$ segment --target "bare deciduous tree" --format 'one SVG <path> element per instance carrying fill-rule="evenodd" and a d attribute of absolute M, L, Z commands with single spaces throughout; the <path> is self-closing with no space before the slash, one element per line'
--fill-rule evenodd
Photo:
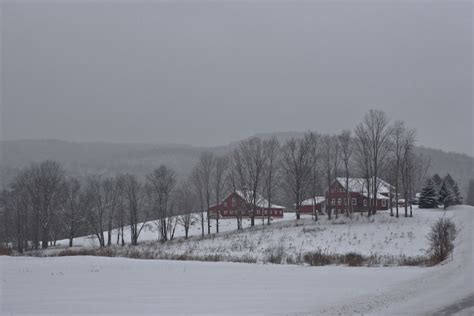
<path fill-rule="evenodd" d="M 238 149 L 236 149 L 228 156 L 229 166 L 229 170 L 227 180 L 229 186 L 234 194 L 236 193 L 239 188 L 241 180 L 239 175 L 242 174 L 241 168 L 242 168 L 240 157 Z M 236 220 L 237 226 L 237 230 L 242 229 L 242 218 L 241 209 L 236 207 L 235 205 L 232 205 L 233 211 L 235 211 Z"/>
<path fill-rule="evenodd" d="M 134 175 L 127 174 L 120 176 L 119 184 L 124 201 L 125 209 L 128 209 L 131 240 L 131 245 L 138 245 L 138 240 L 141 232 L 146 223 L 146 219 L 148 214 L 147 201 L 147 194 L 145 186 L 137 180 Z M 123 239 L 123 232 L 122 237 Z"/>
<path fill-rule="evenodd" d="M 275 190 L 279 183 L 277 175 L 279 171 L 279 151 L 280 145 L 275 136 L 263 142 L 265 162 L 264 167 L 264 180 L 263 197 L 267 200 L 269 209 L 271 208 L 272 202 L 274 195 Z M 268 212 L 267 220 L 267 224 L 270 225 L 270 212 Z M 262 214 L 262 220 L 264 223 L 264 214 Z"/>
<path fill-rule="evenodd" d="M 158 218 L 159 234 L 161 239 L 165 241 L 169 239 L 169 235 L 171 227 L 167 224 L 170 224 L 169 220 L 171 207 L 170 202 L 171 195 L 176 183 L 176 175 L 173 170 L 163 165 L 162 165 L 147 177 L 149 183 L 152 189 L 153 195 L 153 201 Z"/>
<path fill-rule="evenodd" d="M 265 160 L 264 155 L 263 143 L 261 139 L 256 137 L 255 137 L 242 141 L 239 145 L 238 149 L 236 152 L 238 164 L 238 177 L 240 184 L 240 189 L 244 192 L 243 197 L 246 201 L 246 206 L 247 206 L 251 222 L 251 226 L 255 226 L 255 218 L 258 206 L 259 192 L 263 185 L 263 172 Z"/>
<path fill-rule="evenodd" d="M 396 217 L 399 218 L 399 206 L 398 202 L 399 190 L 400 167 L 402 159 L 403 143 L 406 136 L 407 130 L 404 122 L 400 121 L 396 121 L 393 126 L 392 139 L 393 148 L 394 156 L 394 182 L 396 202 L 395 206 L 396 208 Z"/>
<path fill-rule="evenodd" d="M 371 191 L 372 193 L 370 182 L 371 184 L 372 171 L 371 158 L 369 142 L 369 139 L 367 131 L 361 123 L 355 129 L 356 140 L 355 145 L 355 158 L 356 164 L 359 170 L 359 173 L 363 175 L 365 182 L 367 197 L 370 197 Z M 371 203 L 368 203 L 367 208 L 368 216 L 371 216 Z M 362 191 L 366 191 L 363 189 L 362 187 Z M 359 193 L 364 194 L 364 192 Z"/>
<path fill-rule="evenodd" d="M 100 176 L 92 176 L 87 179 L 86 184 L 85 192 L 82 198 L 83 199 L 81 203 L 85 210 L 85 217 L 89 225 L 99 242 L 100 247 L 104 247 L 106 245 L 104 231 L 107 231 L 107 245 L 111 245 L 112 238 L 111 234 L 113 222 L 113 216 L 116 200 L 116 193 L 117 193 L 114 179 L 108 178 L 103 178 Z"/>
<path fill-rule="evenodd" d="M 317 221 L 318 219 L 318 213 L 316 207 L 316 196 L 319 188 L 321 184 L 319 179 L 320 159 L 321 155 L 319 146 L 320 144 L 320 137 L 317 133 L 309 132 L 305 136 L 310 144 L 310 159 L 311 181 L 311 193 L 313 202 L 312 209 L 312 215 L 314 220 Z"/>
<path fill-rule="evenodd" d="M 414 162 L 415 158 L 413 150 L 414 145 L 415 141 L 415 130 L 407 130 L 403 139 L 402 149 L 401 164 L 401 177 L 403 189 L 403 194 L 405 202 L 404 204 L 405 212 L 405 217 L 408 217 L 408 205 L 411 204 L 412 198 L 411 193 L 411 189 L 414 170 Z"/>
<path fill-rule="evenodd" d="M 307 137 L 300 139 L 290 139 L 282 148 L 281 159 L 281 163 L 284 180 L 284 186 L 288 196 L 290 197 L 294 204 L 296 209 L 296 219 L 300 219 L 300 209 L 302 200 L 309 190 L 311 179 L 311 145 Z"/>
<path fill-rule="evenodd" d="M 120 244 L 125 247 L 124 230 L 125 225 L 126 203 L 126 199 L 125 184 L 126 178 L 125 174 L 121 174 L 116 177 L 117 193 L 116 210 L 115 214 L 117 227 L 117 238 L 116 242 L 118 246 Z"/>
<path fill-rule="evenodd" d="M 322 136 L 322 146 L 321 155 L 322 169 L 325 175 L 326 180 L 326 184 L 328 192 L 332 183 L 337 176 L 339 162 L 340 162 L 338 158 L 339 154 L 339 145 L 337 139 L 328 135 Z M 326 211 L 329 219 L 331 219 L 332 211 L 330 201 L 326 201 Z"/>
<path fill-rule="evenodd" d="M 194 213 L 198 208 L 199 203 L 198 198 L 195 193 L 191 190 L 191 186 L 189 181 L 183 181 L 178 187 L 175 193 L 176 207 L 178 208 L 180 215 L 178 216 L 177 223 L 182 226 L 185 232 L 185 239 L 188 239 L 190 227 L 195 224 L 196 220 Z"/>
<path fill-rule="evenodd" d="M 60 218 L 63 228 L 69 239 L 69 247 L 73 247 L 73 240 L 77 233 L 84 223 L 84 215 L 81 211 L 80 203 L 81 183 L 77 178 L 73 177 L 69 177 L 65 182 L 63 186 L 63 192 L 62 199 L 60 207 Z"/>
<path fill-rule="evenodd" d="M 12 241 L 14 247 L 21 253 L 28 248 L 28 215 L 30 207 L 28 192 L 22 187 L 17 185 L 18 176 L 17 178 L 12 184 L 10 190 L 3 190 L 0 194 L 0 208 L 2 211 L 4 216 L 2 219 L 5 225 L 5 243 L 8 247 L 8 241 Z"/>
<path fill-rule="evenodd" d="M 365 129 L 369 147 L 371 169 L 373 181 L 371 182 L 372 188 L 371 187 L 372 195 L 368 198 L 372 197 L 372 202 L 373 208 L 372 212 L 375 213 L 377 208 L 377 194 L 380 183 L 378 182 L 378 178 L 384 163 L 389 153 L 390 137 L 392 130 L 389 125 L 388 120 L 384 112 L 377 110 L 370 110 L 365 116 L 361 124 L 361 128 Z"/>
<path fill-rule="evenodd" d="M 64 179 L 64 171 L 61 165 L 54 161 L 49 160 L 41 163 L 34 163 L 28 168 L 22 172 L 19 185 L 26 189 L 29 195 L 29 201 L 33 211 L 33 245 L 34 249 L 38 249 L 41 232 L 41 244 L 43 249 L 47 248 L 51 233 L 50 231 L 53 214 L 58 207 L 61 189 Z"/>
<path fill-rule="evenodd" d="M 211 226 L 209 210 L 211 205 L 210 206 L 212 195 L 211 197 L 212 191 L 212 172 L 214 167 L 215 161 L 215 157 L 213 153 L 207 151 L 202 153 L 198 162 L 196 169 L 199 175 L 199 183 L 200 183 L 204 201 L 207 209 L 207 233 L 210 234 L 211 232 Z"/>
<path fill-rule="evenodd" d="M 344 204 L 346 211 L 346 216 L 349 216 L 351 206 L 352 206 L 350 195 L 349 182 L 350 173 L 349 170 L 349 165 L 353 150 L 353 144 L 351 136 L 351 132 L 348 130 L 343 130 L 338 137 L 340 148 L 340 152 L 342 161 L 344 166 L 346 182 L 346 201 Z"/>
<path fill-rule="evenodd" d="M 198 166 L 195 166 L 191 174 L 190 179 L 190 183 L 192 184 L 193 190 L 199 201 L 200 209 L 201 234 L 203 238 L 205 234 L 204 229 L 204 221 L 205 223 L 204 214 L 204 198 L 202 181 L 201 177 L 201 173 Z"/>
<path fill-rule="evenodd" d="M 228 166 L 228 158 L 225 156 L 221 156 L 215 158 L 214 168 L 213 169 L 212 182 L 216 206 L 220 204 L 220 200 L 222 197 L 222 193 L 225 193 L 225 184 L 226 174 Z M 217 208 L 215 216 L 216 226 L 216 232 L 219 233 L 219 217 L 220 213 Z"/>

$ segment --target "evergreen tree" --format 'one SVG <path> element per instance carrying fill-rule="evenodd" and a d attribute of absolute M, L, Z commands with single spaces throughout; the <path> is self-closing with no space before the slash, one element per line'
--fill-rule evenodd
<path fill-rule="evenodd" d="M 438 174 L 434 174 L 436 175 L 433 175 L 432 179 L 435 185 L 439 188 L 441 187 L 443 180 Z"/>
<path fill-rule="evenodd" d="M 438 174 L 434 174 L 432 177 L 433 182 L 434 182 L 436 193 L 436 197 L 439 198 L 439 192 L 441 188 L 443 181 L 443 180 Z"/>
<path fill-rule="evenodd" d="M 453 187 L 449 180 L 445 178 L 443 182 L 439 192 L 438 201 L 443 207 L 446 211 L 446 208 L 450 206 L 455 204 L 455 196 L 453 192 Z"/>
<path fill-rule="evenodd" d="M 459 188 L 457 184 L 457 182 L 454 182 L 452 187 L 452 191 L 454 195 L 454 201 L 455 205 L 459 205 L 462 204 L 463 200 L 463 196 L 462 198 Z"/>
<path fill-rule="evenodd" d="M 420 198 L 419 201 L 419 208 L 437 208 L 438 206 L 437 194 L 434 181 L 432 179 L 428 179 L 425 184 L 421 192 Z"/>
<path fill-rule="evenodd" d="M 469 182 L 468 191 L 467 195 L 466 204 L 469 205 L 474 206 L 474 179 L 471 179 Z"/>
<path fill-rule="evenodd" d="M 447 182 L 447 184 L 450 189 L 452 194 L 452 198 L 451 205 L 457 205 L 462 204 L 463 197 L 462 199 L 462 197 L 457 183 L 452 177 L 452 176 L 448 173 L 445 177 L 443 182 Z"/>

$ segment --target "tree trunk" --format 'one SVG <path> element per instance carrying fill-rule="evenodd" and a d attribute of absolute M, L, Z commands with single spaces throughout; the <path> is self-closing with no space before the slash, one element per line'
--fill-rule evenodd
<path fill-rule="evenodd" d="M 204 236 L 204 213 L 205 212 L 201 211 L 201 234 L 203 238 Z"/>
<path fill-rule="evenodd" d="M 404 200 L 405 216 L 406 217 L 408 217 L 408 210 L 407 197 L 408 195 L 406 191 L 404 193 L 405 202 Z"/>
<path fill-rule="evenodd" d="M 396 198 L 395 196 L 396 210 L 396 218 L 400 217 L 399 216 L 399 212 L 398 197 L 398 183 L 397 183 L 396 183 L 395 190 L 395 194 Z M 398 181 L 398 177 L 397 178 L 396 182 L 399 182 Z"/>
<path fill-rule="evenodd" d="M 207 215 L 207 234 L 209 235 L 211 232 L 210 217 L 209 209 L 208 208 Z"/>

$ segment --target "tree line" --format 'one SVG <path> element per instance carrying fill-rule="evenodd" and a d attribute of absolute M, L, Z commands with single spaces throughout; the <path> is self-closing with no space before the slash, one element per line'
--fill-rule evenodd
<path fill-rule="evenodd" d="M 155 220 L 157 224 L 157 238 L 164 241 L 173 239 L 177 225 L 183 226 L 187 238 L 191 226 L 200 223 L 201 236 L 211 233 L 212 228 L 219 233 L 219 217 L 209 213 L 209 207 L 220 204 L 230 192 L 244 192 L 245 207 L 252 227 L 257 224 L 257 213 L 262 197 L 269 208 L 275 201 L 295 210 L 295 218 L 300 219 L 300 209 L 303 201 L 311 197 L 315 204 L 317 195 L 324 195 L 336 177 L 343 177 L 348 188 L 350 176 L 365 178 L 365 191 L 371 202 L 367 204 L 367 215 L 372 216 L 376 211 L 376 198 L 382 183 L 377 179 L 382 178 L 394 186 L 394 196 L 405 198 L 405 216 L 411 215 L 411 201 L 425 178 L 430 161 L 414 152 L 416 137 L 415 130 L 407 128 L 404 122 L 398 121 L 391 123 L 384 112 L 371 109 L 353 131 L 345 130 L 335 135 L 323 135 L 310 131 L 300 138 L 293 138 L 281 144 L 275 137 L 267 139 L 254 137 L 241 141 L 236 147 L 221 155 L 208 151 L 203 152 L 189 175 L 179 180 L 175 171 L 163 165 L 154 170 L 144 178 L 131 174 L 120 174 L 114 177 L 95 175 L 80 180 L 68 174 L 59 163 L 52 161 L 34 163 L 21 171 L 7 189 L 0 193 L 0 210 L 3 221 L 2 240 L 7 244 L 12 244 L 21 252 L 27 249 L 46 248 L 61 237 L 67 237 L 72 247 L 74 238 L 85 233 L 94 233 L 101 247 L 117 244 L 125 245 L 124 229 L 128 227 L 130 234 L 130 244 L 136 245 L 147 220 Z M 329 219 L 340 216 L 329 207 L 320 214 L 313 205 L 313 218 L 318 221 L 318 216 L 326 215 Z M 236 210 L 236 229 L 242 229 L 242 210 Z M 391 215 L 399 217 L 399 204 L 390 202 Z M 349 217 L 352 212 L 350 202 L 344 205 L 344 214 Z M 262 223 L 271 224 L 271 217 L 262 217 Z M 112 236 L 114 228 L 117 233 Z"/>

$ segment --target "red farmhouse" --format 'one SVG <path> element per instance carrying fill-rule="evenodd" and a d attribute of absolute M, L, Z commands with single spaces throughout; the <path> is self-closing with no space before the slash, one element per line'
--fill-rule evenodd
<path fill-rule="evenodd" d="M 359 211 L 363 211 L 368 209 L 369 198 L 367 192 L 367 181 L 362 178 L 349 178 L 349 183 L 350 209 L 355 212 Z M 347 202 L 346 183 L 346 178 L 336 178 L 326 193 L 327 201 L 327 208 L 335 212 L 341 213 L 345 211 Z M 377 210 L 387 210 L 389 207 L 389 202 L 392 197 L 393 188 L 390 184 L 377 177 L 377 196 L 376 200 Z M 371 197 L 373 197 L 373 193 L 371 192 Z"/>
<path fill-rule="evenodd" d="M 231 218 L 239 214 L 244 217 L 248 217 L 253 208 L 250 204 L 252 192 L 247 191 L 245 192 L 238 190 L 229 195 L 219 204 L 210 207 L 209 210 L 210 216 L 214 217 L 217 212 L 220 218 Z M 284 207 L 272 203 L 268 208 L 268 201 L 259 194 L 257 194 L 257 204 L 256 217 L 267 216 L 282 218 L 283 217 Z"/>
<path fill-rule="evenodd" d="M 305 200 L 301 202 L 300 211 L 301 214 L 313 214 L 313 204 L 315 205 L 315 209 L 318 213 L 322 212 L 324 206 L 325 198 L 324 196 L 317 196 L 314 198 L 310 198 Z"/>

